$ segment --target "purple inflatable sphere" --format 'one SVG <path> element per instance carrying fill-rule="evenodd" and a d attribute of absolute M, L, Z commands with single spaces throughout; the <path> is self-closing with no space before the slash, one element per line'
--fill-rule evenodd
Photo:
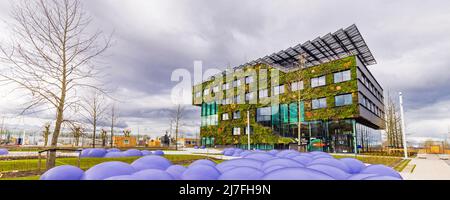
<path fill-rule="evenodd" d="M 231 169 L 238 167 L 251 167 L 257 169 L 261 169 L 263 163 L 260 161 L 251 159 L 243 158 L 237 158 L 239 159 L 234 159 L 225 161 L 216 165 L 217 170 L 218 170 L 223 173 L 224 172 Z"/>
<path fill-rule="evenodd" d="M 205 165 L 214 166 L 212 167 L 216 166 L 216 163 L 210 160 L 204 159 L 199 159 L 201 160 L 197 160 L 190 164 L 189 166 L 198 165 Z"/>
<path fill-rule="evenodd" d="M 164 152 L 160 150 L 155 150 L 157 151 L 153 151 L 152 154 L 154 155 L 163 156 L 164 154 Z"/>
<path fill-rule="evenodd" d="M 40 176 L 40 180 L 80 180 L 84 174 L 84 171 L 79 168 L 69 165 L 65 165 L 61 166 L 58 166 L 51 169 L 47 171 L 42 175 Z"/>
<path fill-rule="evenodd" d="M 237 167 L 235 168 L 225 172 L 218 177 L 218 180 L 259 180 L 264 176 L 264 172 L 261 171 L 254 168 L 248 167 Z"/>
<path fill-rule="evenodd" d="M 145 170 L 139 171 L 133 174 L 133 176 L 138 178 L 138 180 L 172 180 L 174 179 L 170 174 L 165 171 L 157 169 L 149 169 Z"/>
<path fill-rule="evenodd" d="M 106 153 L 104 157 L 107 158 L 113 158 L 126 157 L 126 155 L 122 152 L 110 152 Z"/>
<path fill-rule="evenodd" d="M 291 158 L 293 160 L 300 163 L 301 164 L 305 165 L 305 166 L 309 164 L 309 163 L 313 161 L 313 159 L 309 157 L 303 155 L 299 155 L 301 156 L 298 156 Z"/>
<path fill-rule="evenodd" d="M 401 175 L 398 172 L 391 168 L 383 165 L 372 165 L 368 166 L 359 173 L 371 174 L 375 174 L 379 176 L 389 176 L 398 178 L 402 179 Z"/>
<path fill-rule="evenodd" d="M 111 148 L 106 150 L 108 151 L 106 152 L 121 152 L 121 150 L 116 148 Z"/>
<path fill-rule="evenodd" d="M 265 153 L 253 153 L 249 154 L 243 157 L 243 158 L 252 159 L 265 162 L 266 161 L 270 160 L 275 158 L 275 157 L 269 154 Z"/>
<path fill-rule="evenodd" d="M 339 160 L 341 161 L 350 169 L 350 173 L 355 174 L 359 173 L 367 166 L 364 163 L 356 159 L 352 158 L 344 158 Z"/>
<path fill-rule="evenodd" d="M 262 179 L 263 180 L 334 180 L 333 178 L 321 172 L 314 170 L 306 168 L 283 168 L 285 169 L 281 169 L 275 170 L 265 175 Z"/>
<path fill-rule="evenodd" d="M 323 164 L 331 166 L 336 167 L 348 173 L 350 173 L 350 169 L 342 161 L 332 158 L 318 158 L 320 159 L 316 159 L 309 163 L 308 165 L 321 164 Z"/>
<path fill-rule="evenodd" d="M 264 168 L 264 173 L 267 174 L 271 172 L 279 169 L 283 169 L 287 167 L 279 165 L 273 165 L 275 166 L 271 166 L 265 169 Z"/>
<path fill-rule="evenodd" d="M 159 156 L 149 155 L 150 156 L 145 156 L 138 159 L 133 162 L 132 162 L 131 166 L 138 170 L 138 171 L 148 169 L 157 169 L 164 170 L 173 164 L 170 161 L 163 157 Z"/>
<path fill-rule="evenodd" d="M 181 179 L 181 175 L 182 175 L 184 171 L 186 171 L 187 168 L 183 166 L 179 165 L 173 165 L 169 167 L 165 170 L 165 171 L 171 175 L 175 180 L 179 180 Z"/>
<path fill-rule="evenodd" d="M 130 157 L 138 157 L 143 156 L 142 152 L 136 149 L 130 149 L 128 150 L 127 150 L 123 152 L 125 156 Z"/>
<path fill-rule="evenodd" d="M 83 149 L 80 154 L 80 157 L 88 157 L 89 152 L 93 149 L 91 148 L 85 148 L 87 149 Z"/>
<path fill-rule="evenodd" d="M 371 177 L 378 176 L 375 174 L 355 174 L 347 178 L 347 180 L 362 180 L 366 178 Z"/>
<path fill-rule="evenodd" d="M 186 171 L 185 170 L 181 176 L 182 181 L 183 180 L 215 180 L 220 176 L 220 172 L 214 167 L 207 165 L 196 165 L 189 167 Z"/>
<path fill-rule="evenodd" d="M 264 170 L 272 166 L 276 166 L 293 167 L 303 167 L 305 166 L 293 160 L 285 158 L 277 158 L 275 159 L 274 159 L 267 161 L 263 164 L 262 169 Z"/>
<path fill-rule="evenodd" d="M 372 176 L 370 177 L 365 178 L 362 180 L 402 180 L 402 178 L 395 177 L 389 176 Z"/>
<path fill-rule="evenodd" d="M 103 180 L 138 180 L 138 178 L 132 175 L 122 175 L 120 176 L 116 176 L 110 177 L 106 179 Z"/>
<path fill-rule="evenodd" d="M 332 166 L 321 164 L 314 164 L 316 165 L 311 165 L 307 167 L 307 168 L 319 171 L 332 177 L 337 180 L 345 180 L 352 175 L 338 168 Z"/>
<path fill-rule="evenodd" d="M 143 156 L 152 155 L 152 152 L 148 150 L 142 150 L 141 152 Z"/>
<path fill-rule="evenodd" d="M 7 149 L 0 149 L 0 155 L 7 155 L 9 153 Z"/>
<path fill-rule="evenodd" d="M 82 180 L 102 180 L 110 177 L 124 175 L 130 175 L 136 172 L 136 170 L 130 165 L 126 163 L 117 161 L 114 161 L 110 162 L 105 162 L 94 166 L 87 170 L 84 174 L 82 178 Z"/>
<path fill-rule="evenodd" d="M 107 152 L 105 149 L 99 149 L 95 148 L 97 149 L 92 149 L 88 152 L 86 157 L 96 158 L 100 158 L 105 156 Z"/>

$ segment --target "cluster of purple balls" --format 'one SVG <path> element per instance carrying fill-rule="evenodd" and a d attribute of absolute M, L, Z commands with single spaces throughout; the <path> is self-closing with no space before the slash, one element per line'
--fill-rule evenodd
<path fill-rule="evenodd" d="M 179 165 L 174 165 L 168 160 L 163 157 L 151 155 L 142 157 L 129 164 L 117 161 L 101 163 L 85 171 L 73 166 L 60 166 L 52 169 L 43 174 L 40 178 L 42 180 L 401 180 L 402 178 L 396 171 L 383 165 L 373 165 L 367 166 L 358 160 L 350 158 L 346 158 L 338 160 L 326 153 L 321 152 L 301 153 L 289 150 L 281 151 L 272 150 L 268 152 L 258 152 L 252 151 L 239 158 L 225 161 L 219 164 L 209 160 L 204 159 L 198 160 L 192 163 L 187 167 Z"/>
<path fill-rule="evenodd" d="M 9 153 L 7 149 L 0 149 L 0 155 L 7 155 Z"/>
<path fill-rule="evenodd" d="M 131 149 L 124 151 L 122 151 L 116 148 L 107 149 L 99 148 L 88 148 L 82 150 L 80 155 L 81 157 L 102 158 L 108 158 L 129 157 L 137 157 L 151 155 L 156 155 L 160 156 L 164 155 L 163 151 L 159 150 L 154 151 L 144 150 Z"/>

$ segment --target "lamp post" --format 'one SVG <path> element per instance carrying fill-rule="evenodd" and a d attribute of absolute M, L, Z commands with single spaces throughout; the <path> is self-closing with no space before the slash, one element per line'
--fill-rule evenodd
<path fill-rule="evenodd" d="M 399 101 L 400 107 L 401 121 L 401 125 L 403 141 L 404 155 L 404 159 L 406 159 L 408 158 L 407 147 L 405 127 L 404 116 L 403 105 L 403 101 L 402 92 L 399 92 Z"/>
<path fill-rule="evenodd" d="M 250 141 L 250 113 L 248 109 L 247 111 L 247 127 L 248 143 L 248 150 L 252 150 L 249 148 L 251 148 Z"/>

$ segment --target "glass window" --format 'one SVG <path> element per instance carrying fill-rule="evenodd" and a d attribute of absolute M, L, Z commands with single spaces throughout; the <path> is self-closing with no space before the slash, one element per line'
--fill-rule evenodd
<path fill-rule="evenodd" d="M 246 99 L 244 100 L 248 101 L 253 100 L 254 96 L 254 92 L 249 92 L 251 93 L 246 93 Z"/>
<path fill-rule="evenodd" d="M 312 109 L 315 109 L 326 108 L 327 106 L 326 102 L 326 98 L 321 98 L 319 99 L 313 99 L 312 102 Z"/>
<path fill-rule="evenodd" d="M 235 96 L 234 101 L 236 104 L 240 104 L 241 102 L 241 97 L 242 96 L 239 95 Z"/>
<path fill-rule="evenodd" d="M 274 95 L 277 95 L 285 93 L 284 92 L 284 85 L 279 85 L 281 86 L 276 86 L 272 89 L 274 89 L 273 92 L 274 90 Z"/>
<path fill-rule="evenodd" d="M 293 103 L 289 104 L 289 122 L 292 123 L 297 123 L 298 121 L 298 104 L 296 103 Z"/>
<path fill-rule="evenodd" d="M 263 107 L 261 108 L 257 108 L 257 122 L 266 121 L 270 121 L 271 119 L 271 107 Z"/>
<path fill-rule="evenodd" d="M 293 82 L 291 85 L 291 90 L 294 91 L 303 90 L 304 88 L 304 86 L 303 81 L 299 81 L 297 82 Z"/>
<path fill-rule="evenodd" d="M 213 89 L 214 94 L 215 93 L 219 92 L 219 86 L 214 86 Z"/>
<path fill-rule="evenodd" d="M 260 90 L 259 93 L 259 98 L 263 98 L 268 97 L 268 90 L 266 89 L 262 89 L 264 90 Z"/>
<path fill-rule="evenodd" d="M 335 96 L 335 105 L 338 106 L 351 105 L 352 103 L 352 94 L 344 94 L 346 95 L 341 95 Z"/>
<path fill-rule="evenodd" d="M 203 94 L 204 96 L 209 95 L 210 91 L 209 93 L 210 90 L 209 89 L 205 89 L 203 92 Z"/>
<path fill-rule="evenodd" d="M 364 95 L 360 94 L 358 95 L 359 97 L 359 102 L 361 105 L 366 106 L 366 101 Z"/>
<path fill-rule="evenodd" d="M 351 72 L 350 70 L 346 70 L 346 71 L 335 73 L 334 74 L 334 83 L 337 83 L 351 80 Z"/>
<path fill-rule="evenodd" d="M 222 116 L 222 120 L 229 120 L 229 114 L 227 113 L 223 113 Z"/>
<path fill-rule="evenodd" d="M 230 89 L 230 83 L 226 83 L 222 85 L 222 90 L 226 90 Z"/>
<path fill-rule="evenodd" d="M 311 86 L 312 88 L 326 85 L 326 77 L 324 76 L 320 76 L 322 77 L 312 78 L 311 81 Z"/>
<path fill-rule="evenodd" d="M 240 128 L 238 127 L 234 127 L 233 130 L 233 135 L 240 135 Z"/>
<path fill-rule="evenodd" d="M 253 76 L 249 76 L 245 78 L 246 85 L 247 84 L 254 82 L 253 81 Z"/>
<path fill-rule="evenodd" d="M 201 97 L 201 92 L 197 92 L 195 95 L 196 98 Z"/>
<path fill-rule="evenodd" d="M 248 130 L 247 126 L 243 129 L 245 130 L 245 134 L 248 135 Z M 250 126 L 250 134 L 253 134 L 253 128 L 254 127 Z"/>
<path fill-rule="evenodd" d="M 239 79 L 234 81 L 233 82 L 233 87 L 237 87 L 241 85 L 241 80 Z"/>
<path fill-rule="evenodd" d="M 284 123 L 288 123 L 289 118 L 288 117 L 288 104 L 281 104 L 280 107 L 281 122 Z"/>
<path fill-rule="evenodd" d="M 233 113 L 233 119 L 240 119 L 241 117 L 241 112 L 240 111 L 236 111 L 234 112 Z"/>

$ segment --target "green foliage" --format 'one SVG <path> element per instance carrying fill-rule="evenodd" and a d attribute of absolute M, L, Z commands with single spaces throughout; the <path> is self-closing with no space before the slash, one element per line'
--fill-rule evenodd
<path fill-rule="evenodd" d="M 285 84 L 285 93 L 279 96 L 279 104 L 287 104 L 301 100 L 305 102 L 305 121 L 325 120 L 344 119 L 357 117 L 358 113 L 357 73 L 356 58 L 353 56 L 338 60 L 299 70 L 287 72 L 279 71 L 270 66 L 263 64 L 245 67 L 243 72 L 234 75 L 235 78 L 240 78 L 242 82 L 242 86 L 238 89 L 233 87 L 225 92 L 221 90 L 216 94 L 211 94 L 209 99 L 207 98 L 202 100 L 210 100 L 216 98 L 221 99 L 225 93 L 228 98 L 230 98 L 229 94 L 240 95 L 242 101 L 245 96 L 245 93 L 251 91 L 257 91 L 254 85 L 248 85 L 244 84 L 244 78 L 247 71 L 255 71 L 259 74 L 265 70 L 270 74 L 263 81 L 258 80 L 260 88 L 271 88 L 273 86 Z M 241 119 L 223 121 L 219 120 L 219 124 L 215 126 L 201 127 L 201 137 L 215 137 L 215 144 L 247 144 L 247 136 L 243 134 L 239 136 L 233 136 L 232 131 L 233 127 L 241 127 L 242 134 L 246 123 L 246 112 L 250 109 L 250 123 L 253 129 L 251 136 L 251 143 L 269 144 L 273 144 L 277 143 L 286 144 L 294 142 L 292 138 L 284 138 L 274 134 L 270 128 L 262 126 L 255 121 L 256 112 L 256 108 L 263 107 L 270 105 L 270 99 L 265 102 L 258 98 L 258 104 L 241 104 L 219 105 L 218 111 L 219 119 L 223 113 L 229 113 L 230 117 L 234 111 L 241 110 Z M 352 94 L 353 100 L 353 104 L 351 105 L 336 107 L 334 97 L 340 94 Z M 334 83 L 333 73 L 351 69 L 351 74 L 352 80 L 339 83 Z M 313 110 L 311 104 L 312 99 L 323 98 L 327 98 L 327 108 Z M 311 88 L 310 78 L 322 76 L 326 76 L 326 85 L 321 87 Z M 291 91 L 290 84 L 302 80 L 304 84 L 304 89 L 299 92 L 295 91 Z M 216 81 L 207 81 L 199 85 L 193 87 L 199 91 L 202 91 L 201 87 L 213 87 Z M 269 96 L 273 96 L 270 89 L 269 90 Z M 255 78 L 254 82 L 258 81 Z"/>

